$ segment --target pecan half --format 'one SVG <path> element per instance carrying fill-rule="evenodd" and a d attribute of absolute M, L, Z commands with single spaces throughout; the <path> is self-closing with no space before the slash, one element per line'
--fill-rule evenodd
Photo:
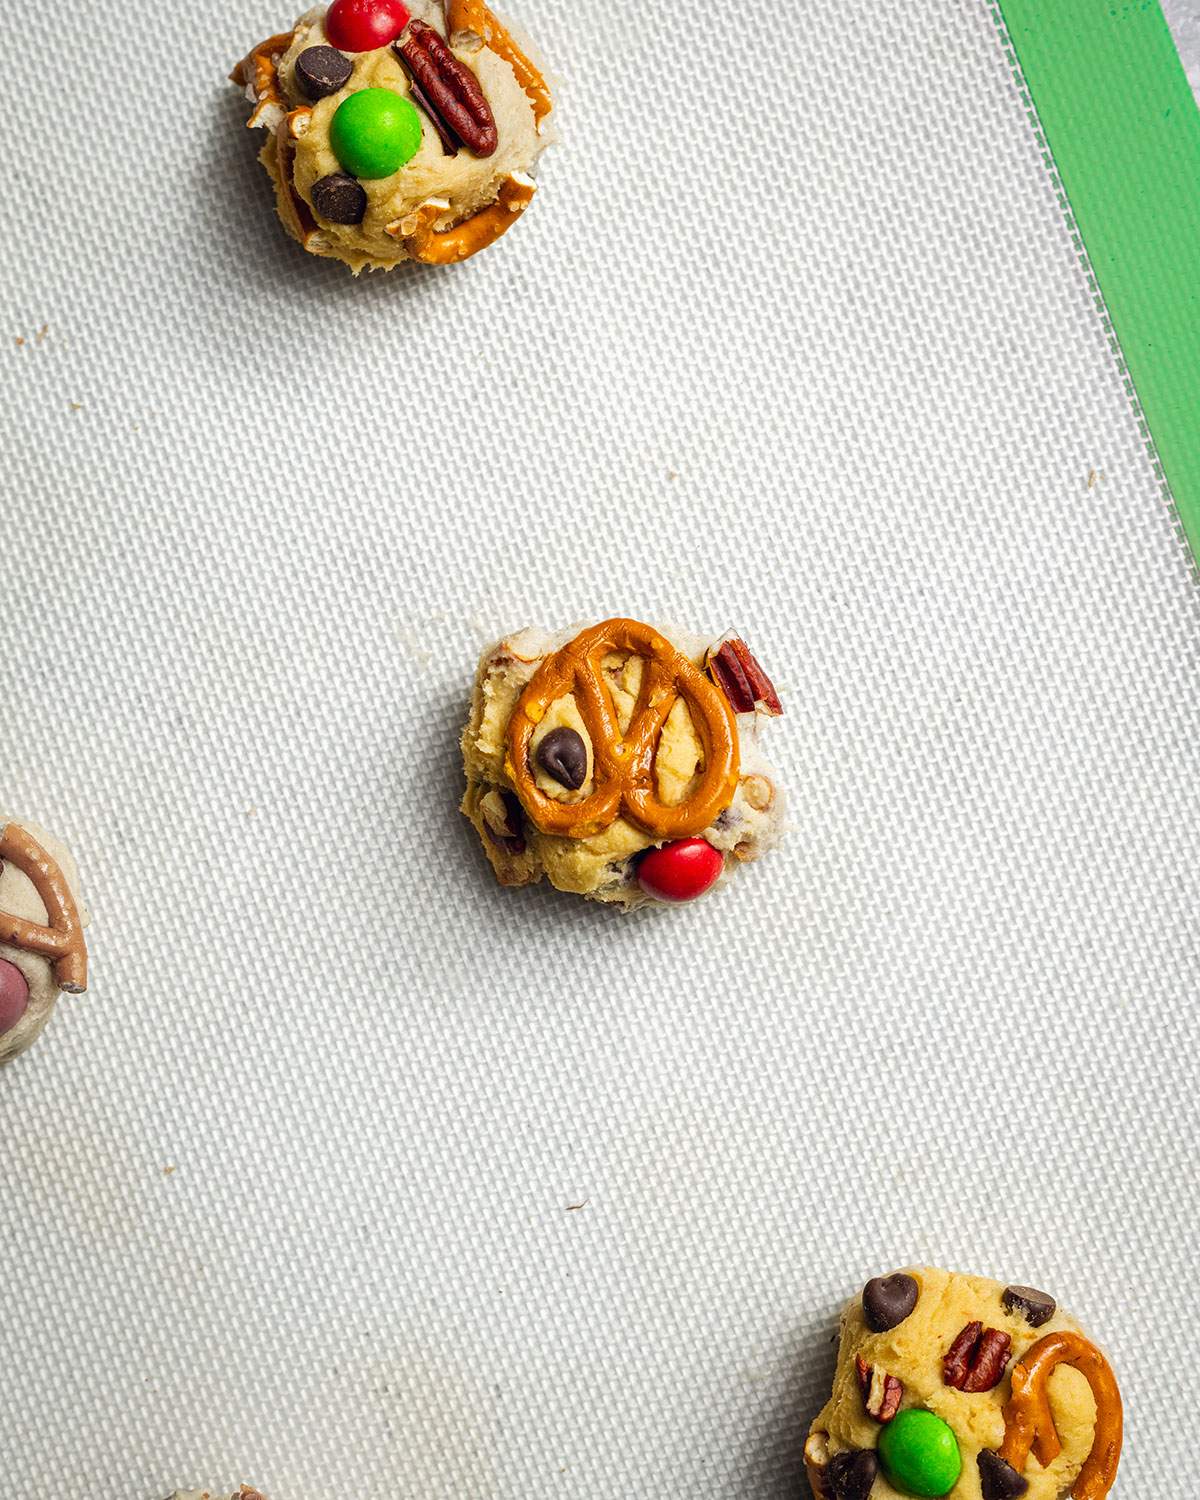
<path fill-rule="evenodd" d="M 879 1422 L 885 1424 L 893 1419 L 898 1412 L 903 1394 L 902 1382 L 892 1375 L 868 1365 L 862 1355 L 857 1355 L 856 1360 L 856 1372 L 866 1411 Z"/>
<path fill-rule="evenodd" d="M 752 712 L 760 701 L 770 714 L 777 716 L 783 714 L 783 707 L 774 686 L 744 642 L 738 638 L 728 638 L 709 652 L 706 665 L 709 673 L 725 693 L 736 713 Z"/>
<path fill-rule="evenodd" d="M 992 1390 L 1005 1375 L 1011 1351 L 1011 1336 L 997 1329 L 984 1329 L 981 1322 L 975 1321 L 967 1325 L 955 1339 L 943 1360 L 943 1379 L 948 1386 L 969 1393 L 980 1393 Z"/>
<path fill-rule="evenodd" d="M 428 105 L 446 128 L 449 135 L 459 141 L 478 157 L 490 157 L 498 148 L 498 132 L 493 112 L 474 73 L 457 58 L 440 34 L 425 22 L 414 18 L 404 41 L 393 44 L 395 53 L 410 72 Z"/>

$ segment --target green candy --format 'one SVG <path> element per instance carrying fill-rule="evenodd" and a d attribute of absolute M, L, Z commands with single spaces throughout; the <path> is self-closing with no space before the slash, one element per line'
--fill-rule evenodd
<path fill-rule="evenodd" d="M 414 156 L 422 143 L 422 124 L 417 110 L 407 98 L 388 89 L 368 88 L 352 94 L 342 102 L 334 114 L 330 128 L 330 144 L 344 171 L 357 178 L 371 180 L 391 176 Z"/>
<path fill-rule="evenodd" d="M 930 1411 L 914 1408 L 901 1412 L 883 1428 L 878 1441 L 878 1454 L 888 1480 L 895 1487 L 914 1496 L 939 1497 L 948 1494 L 959 1478 L 962 1466 L 960 1451 L 954 1433 L 947 1423 Z"/>

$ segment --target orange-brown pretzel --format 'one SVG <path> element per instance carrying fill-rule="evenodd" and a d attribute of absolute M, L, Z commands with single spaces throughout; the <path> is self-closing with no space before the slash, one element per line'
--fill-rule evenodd
<path fill-rule="evenodd" d="M 414 258 L 424 264 L 443 265 L 461 262 L 496 241 L 514 224 L 531 202 L 537 185 L 523 173 L 512 173 L 501 184 L 496 202 L 451 228 L 439 231 L 435 224 L 451 207 L 446 199 L 429 199 L 413 213 L 388 225 L 387 233 L 405 244 Z"/>
<path fill-rule="evenodd" d="M 1047 1382 L 1054 1369 L 1063 1364 L 1074 1366 L 1087 1378 L 1097 1405 L 1094 1442 L 1071 1491 L 1074 1500 L 1103 1500 L 1115 1480 L 1122 1444 L 1123 1412 L 1119 1389 L 1111 1367 L 1098 1349 L 1080 1334 L 1064 1331 L 1048 1334 L 1029 1349 L 1011 1371 L 1012 1394 L 1004 1409 L 1005 1435 L 999 1455 L 1019 1473 L 1024 1470 L 1031 1449 L 1044 1468 L 1054 1461 L 1062 1449 L 1048 1399 Z"/>
<path fill-rule="evenodd" d="M 446 29 L 453 45 L 463 32 L 478 36 L 493 51 L 510 64 L 519 84 L 529 98 L 538 127 L 553 109 L 553 102 L 546 80 L 538 68 L 517 44 L 509 31 L 498 19 L 483 0 L 446 0 Z"/>
<path fill-rule="evenodd" d="M 281 119 L 274 133 L 275 170 L 272 174 L 275 180 L 278 211 L 284 225 L 306 250 L 316 253 L 328 248 L 328 243 L 309 207 L 295 187 L 294 172 L 296 141 L 304 134 L 312 115 L 311 107 L 301 107 L 292 111 Z"/>
<path fill-rule="evenodd" d="M 257 47 L 235 67 L 230 76 L 231 81 L 243 87 L 252 87 L 255 105 L 247 125 L 252 128 L 260 124 L 266 111 L 273 107 L 286 111 L 287 106 L 279 86 L 277 65 L 279 59 L 289 48 L 295 36 L 295 31 L 271 37 Z"/>
<path fill-rule="evenodd" d="M 0 910 L 0 942 L 52 959 L 54 977 L 60 989 L 69 993 L 82 993 L 87 986 L 87 951 L 77 906 L 67 881 L 56 861 L 26 832 L 13 822 L 0 829 L 0 862 L 9 862 L 24 873 L 32 883 L 48 914 L 48 925 L 40 925 Z"/>
<path fill-rule="evenodd" d="M 521 695 L 508 725 L 506 770 L 528 815 L 542 832 L 580 839 L 606 829 L 622 814 L 656 838 L 673 839 L 699 834 L 732 802 L 740 770 L 736 724 L 730 703 L 705 674 L 651 627 L 620 617 L 589 628 L 543 662 Z M 536 728 L 554 702 L 572 691 L 591 739 L 594 765 L 594 791 L 580 803 L 562 803 L 544 794 L 536 784 L 530 761 L 530 743 Z M 699 782 L 685 801 L 675 806 L 661 802 L 655 786 L 655 764 L 659 741 L 668 716 L 679 697 L 686 702 L 705 757 Z M 622 735 L 612 694 L 603 676 L 603 659 L 613 651 L 633 653 L 646 659 L 640 691 L 627 732 Z"/>

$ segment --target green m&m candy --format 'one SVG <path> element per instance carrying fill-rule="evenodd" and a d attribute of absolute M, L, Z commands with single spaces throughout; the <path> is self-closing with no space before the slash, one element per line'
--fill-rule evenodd
<path fill-rule="evenodd" d="M 878 1455 L 888 1481 L 896 1488 L 914 1496 L 939 1497 L 948 1494 L 959 1478 L 962 1466 L 960 1451 L 953 1431 L 947 1423 L 930 1411 L 914 1408 L 900 1413 L 882 1429 L 878 1443 Z"/>
<path fill-rule="evenodd" d="M 334 113 L 330 128 L 330 144 L 344 171 L 357 178 L 370 180 L 388 177 L 405 165 L 416 153 L 422 142 L 422 124 L 416 108 L 407 98 L 389 89 L 369 88 L 350 94 Z"/>

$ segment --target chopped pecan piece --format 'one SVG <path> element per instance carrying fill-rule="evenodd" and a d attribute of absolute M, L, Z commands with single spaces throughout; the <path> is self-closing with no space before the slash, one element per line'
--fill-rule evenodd
<path fill-rule="evenodd" d="M 777 716 L 783 714 L 783 707 L 774 686 L 744 642 L 738 638 L 728 638 L 708 653 L 707 670 L 726 695 L 736 714 L 752 712 L 760 701 L 769 713 Z"/>
<path fill-rule="evenodd" d="M 481 798 L 480 807 L 485 831 L 492 842 L 513 856 L 525 853 L 526 843 L 523 832 L 523 815 L 520 801 L 513 792 L 493 787 Z"/>
<path fill-rule="evenodd" d="M 440 122 L 450 136 L 463 144 L 475 155 L 486 158 L 494 154 L 498 146 L 498 130 L 493 112 L 474 73 L 459 60 L 438 32 L 424 21 L 415 18 L 410 24 L 406 38 L 394 45 L 394 51 L 410 73 L 421 93 L 420 101 L 434 119 L 435 126 Z"/>
<path fill-rule="evenodd" d="M 902 1382 L 896 1377 L 876 1368 L 869 1366 L 861 1355 L 856 1355 L 856 1372 L 867 1413 L 884 1425 L 893 1419 L 899 1410 L 903 1392 Z"/>
<path fill-rule="evenodd" d="M 967 1325 L 955 1339 L 943 1359 L 943 1379 L 948 1386 L 969 1393 L 980 1393 L 992 1390 L 1005 1375 L 1011 1351 L 1011 1338 L 1007 1333 L 991 1328 L 985 1330 L 979 1321 Z"/>

